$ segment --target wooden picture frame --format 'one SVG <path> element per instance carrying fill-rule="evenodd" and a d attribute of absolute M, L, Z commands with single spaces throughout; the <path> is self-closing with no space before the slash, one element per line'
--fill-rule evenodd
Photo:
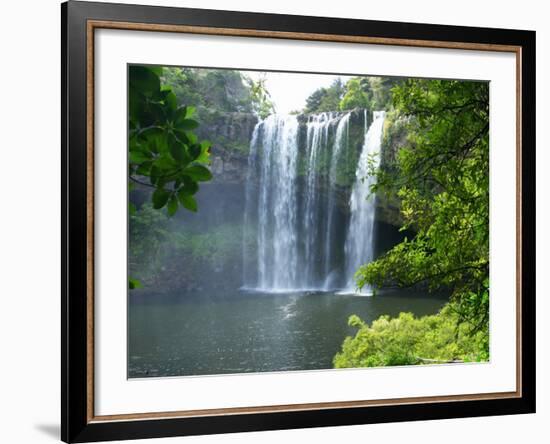
<path fill-rule="evenodd" d="M 82 442 L 328 426 L 526 413 L 535 412 L 535 32 L 524 31 L 267 14 L 70 1 L 62 5 L 62 261 L 62 396 L 61 435 L 64 442 Z M 96 416 L 94 410 L 94 32 L 98 29 L 109 29 L 232 36 L 404 46 L 418 48 L 466 49 L 480 51 L 513 53 L 516 57 L 516 98 L 517 214 L 516 218 L 517 324 L 517 391 L 511 392 L 302 404 L 276 405 L 153 413 L 141 412 L 126 415 Z"/>

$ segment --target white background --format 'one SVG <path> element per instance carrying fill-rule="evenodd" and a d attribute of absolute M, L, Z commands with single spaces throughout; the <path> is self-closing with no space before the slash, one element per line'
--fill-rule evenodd
<path fill-rule="evenodd" d="M 56 441 L 59 427 L 59 292 L 60 258 L 59 139 L 59 3 L 55 0 L 7 2 L 2 7 L 0 89 L 0 118 L 2 157 L 0 180 L 2 211 L 0 236 L 1 284 L 0 336 L 1 354 L 0 376 L 1 440 L 7 443 L 40 443 Z M 360 2 L 349 0 L 335 2 L 278 0 L 274 2 L 206 0 L 150 2 L 152 4 L 302 14 L 479 26 L 536 29 L 538 33 L 537 65 L 538 91 L 537 115 L 538 227 L 544 227 L 550 209 L 544 192 L 550 184 L 550 179 L 544 168 L 550 160 L 546 147 L 549 141 L 544 131 L 550 115 L 542 106 L 549 98 L 548 85 L 542 80 L 549 77 L 550 31 L 543 2 L 531 0 L 483 2 L 468 0 L 453 4 L 437 1 Z M 550 328 L 543 320 L 550 307 L 547 298 L 549 284 L 539 279 L 537 286 L 538 322 L 538 411 L 537 415 L 491 418 L 484 418 L 271 432 L 204 437 L 177 438 L 155 442 L 208 443 L 340 442 L 345 441 L 399 443 L 403 442 L 446 443 L 482 442 L 488 440 L 504 443 L 530 439 L 534 442 L 543 442 L 550 417 L 549 384 L 544 375 L 549 373 L 548 343 Z M 539 229 L 537 235 L 537 272 L 542 278 L 550 263 L 542 257 L 549 246 L 549 233 Z"/>

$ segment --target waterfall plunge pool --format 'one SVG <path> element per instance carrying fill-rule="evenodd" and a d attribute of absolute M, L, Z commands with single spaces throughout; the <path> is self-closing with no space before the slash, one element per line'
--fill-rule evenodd
<path fill-rule="evenodd" d="M 332 292 L 320 292 L 264 293 L 252 290 L 237 290 L 216 294 L 133 295 L 129 302 L 128 343 L 128 377 L 133 378 L 222 374 L 331 369 L 334 355 L 339 351 L 345 337 L 355 333 L 355 329 L 347 325 L 348 317 L 354 313 L 369 323 L 383 315 L 397 316 L 400 312 L 411 312 L 418 316 L 436 313 L 447 300 L 447 295 L 431 295 L 420 291 L 389 289 L 378 292 L 373 298 Z"/>

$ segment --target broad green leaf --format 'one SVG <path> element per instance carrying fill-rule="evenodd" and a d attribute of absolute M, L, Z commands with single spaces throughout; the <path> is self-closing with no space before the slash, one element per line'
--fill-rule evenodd
<path fill-rule="evenodd" d="M 142 163 L 141 164 L 136 170 L 136 174 L 140 175 L 145 176 L 149 175 L 153 162 L 151 161 L 146 161 Z"/>
<path fill-rule="evenodd" d="M 168 214 L 170 217 L 174 215 L 177 211 L 178 207 L 178 198 L 174 195 L 173 194 L 168 202 L 167 209 Z"/>
<path fill-rule="evenodd" d="M 136 65 L 138 66 L 129 66 L 129 81 L 130 87 L 136 90 L 141 92 L 143 94 L 152 93 L 160 90 L 160 81 L 159 77 L 152 68 Z"/>
<path fill-rule="evenodd" d="M 165 83 L 170 75 L 158 66 L 133 65 L 128 68 L 129 104 L 129 134 L 128 138 L 129 160 L 129 175 L 145 176 L 155 188 L 152 196 L 153 208 L 158 209 L 168 206 L 167 210 L 170 215 L 175 213 L 180 205 L 196 212 L 196 202 L 192 196 L 198 191 L 197 181 L 211 180 L 212 175 L 208 169 L 201 165 L 209 162 L 209 143 L 200 143 L 193 130 L 199 126 L 199 122 L 191 118 L 195 111 L 194 106 L 178 106 L 177 97 L 169 82 Z M 181 191 L 190 197 L 182 197 L 185 205 L 173 194 Z M 188 165 L 195 159 L 194 165 Z M 134 186 L 132 181 L 129 187 Z"/>
<path fill-rule="evenodd" d="M 204 141 L 200 144 L 201 148 L 201 152 L 200 154 L 195 160 L 197 163 L 208 164 L 210 163 L 210 151 L 211 145 L 212 145 L 210 141 Z"/>
<path fill-rule="evenodd" d="M 208 181 L 212 179 L 212 174 L 209 169 L 201 165 L 193 165 L 186 168 L 183 173 L 192 179 L 196 181 Z"/>
<path fill-rule="evenodd" d="M 178 193 L 178 197 L 179 201 L 183 207 L 191 211 L 196 212 L 197 210 L 197 203 L 194 197 L 183 190 Z"/>
<path fill-rule="evenodd" d="M 167 95 L 165 100 L 167 105 L 174 111 L 177 109 L 177 101 L 176 96 L 174 93 L 170 91 Z"/>
<path fill-rule="evenodd" d="M 149 160 L 151 156 L 149 156 L 145 153 L 140 151 L 131 151 L 129 155 L 129 159 L 131 163 L 138 164 Z"/>
<path fill-rule="evenodd" d="M 159 175 L 162 175 L 168 170 L 174 169 L 178 167 L 178 164 L 167 154 L 162 154 L 162 155 L 156 158 L 153 164 L 155 167 L 159 169 Z"/>
<path fill-rule="evenodd" d="M 163 73 L 163 67 L 159 66 L 148 66 L 149 69 L 153 72 L 159 77 L 161 77 Z"/>
<path fill-rule="evenodd" d="M 176 111 L 174 115 L 176 124 L 178 124 L 178 122 L 182 121 L 186 118 L 187 114 L 187 106 L 180 106 Z"/>
<path fill-rule="evenodd" d="M 159 209 L 165 206 L 170 196 L 169 192 L 161 188 L 157 188 L 154 192 L 152 196 L 153 206 L 154 207 L 152 208 Z"/>
<path fill-rule="evenodd" d="M 151 127 L 144 128 L 140 130 L 139 135 L 140 139 L 145 141 L 149 141 L 153 139 L 151 137 L 160 135 L 163 133 L 163 129 L 157 126 L 149 126 Z"/>
<path fill-rule="evenodd" d="M 191 130 L 196 129 L 199 125 L 200 124 L 196 121 L 195 120 L 186 118 L 179 122 L 179 125 L 182 129 L 187 130 Z"/>
<path fill-rule="evenodd" d="M 188 138 L 188 144 L 193 144 L 198 142 L 198 138 L 195 133 L 188 131 L 186 134 Z"/>
<path fill-rule="evenodd" d="M 201 145 L 199 144 L 194 144 L 190 146 L 189 147 L 189 153 L 192 160 L 195 160 L 200 156 L 201 152 Z"/>
<path fill-rule="evenodd" d="M 174 141 L 170 146 L 170 152 L 173 158 L 177 161 L 181 163 L 186 157 L 185 149 L 184 145 L 178 143 L 174 139 Z"/>
<path fill-rule="evenodd" d="M 140 109 L 141 95 L 139 91 L 134 87 L 130 87 L 129 90 L 128 107 L 129 105 L 129 115 L 131 126 L 136 126 L 139 122 L 138 116 Z"/>
<path fill-rule="evenodd" d="M 178 166 L 186 165 L 192 161 L 192 160 L 187 151 L 187 147 L 171 132 L 168 137 L 170 145 L 170 153 L 173 159 L 177 162 Z"/>
<path fill-rule="evenodd" d="M 193 195 L 199 190 L 199 186 L 198 183 L 189 178 L 185 176 L 183 178 L 183 185 L 184 183 L 183 190 L 187 193 Z"/>
<path fill-rule="evenodd" d="M 154 136 L 150 138 L 151 144 L 151 151 L 157 153 L 163 153 L 168 151 L 168 140 L 167 133 L 168 132 L 164 131 L 161 133 L 157 134 Z"/>

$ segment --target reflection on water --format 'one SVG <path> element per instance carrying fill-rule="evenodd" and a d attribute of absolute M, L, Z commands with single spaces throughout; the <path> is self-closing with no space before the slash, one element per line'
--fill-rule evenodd
<path fill-rule="evenodd" d="M 337 294 L 331 292 L 272 294 L 236 290 L 233 294 L 221 296 L 216 295 L 180 296 L 131 295 L 129 307 L 129 329 L 128 374 L 129 378 L 144 377 L 175 376 L 297 370 L 332 369 L 332 359 L 339 350 L 345 337 L 354 333 L 355 329 L 347 326 L 347 319 L 352 314 L 356 314 L 369 323 L 383 314 L 394 316 L 402 312 L 412 312 L 421 315 L 437 313 L 447 298 L 396 290 L 388 290 L 374 297 Z"/>

